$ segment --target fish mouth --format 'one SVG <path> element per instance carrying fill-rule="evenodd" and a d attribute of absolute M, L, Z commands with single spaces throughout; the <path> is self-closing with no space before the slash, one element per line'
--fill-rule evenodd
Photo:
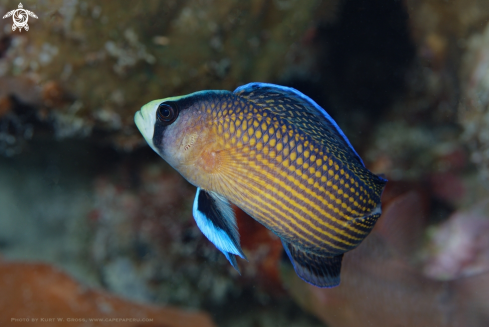
<path fill-rule="evenodd" d="M 146 115 L 144 115 L 144 110 L 140 110 L 135 113 L 134 120 L 137 127 L 142 135 L 149 145 L 153 147 L 153 140 L 152 142 L 154 131 L 154 124 L 150 118 Z"/>
<path fill-rule="evenodd" d="M 140 110 L 136 112 L 134 117 L 134 121 L 137 127 L 143 136 L 146 136 L 144 135 L 147 129 L 146 127 L 145 120 L 143 116 L 141 111 Z"/>

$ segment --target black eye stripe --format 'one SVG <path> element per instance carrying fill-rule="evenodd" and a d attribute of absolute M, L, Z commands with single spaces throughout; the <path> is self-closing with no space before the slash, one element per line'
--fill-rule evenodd
<path fill-rule="evenodd" d="M 178 116 L 179 112 L 178 107 L 173 103 L 168 103 L 161 103 L 158 107 L 156 113 L 156 117 L 158 121 L 165 125 L 169 125 L 175 121 Z"/>

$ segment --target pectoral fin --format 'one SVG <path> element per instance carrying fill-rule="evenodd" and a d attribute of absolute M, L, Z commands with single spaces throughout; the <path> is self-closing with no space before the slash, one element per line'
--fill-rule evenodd
<path fill-rule="evenodd" d="M 341 262 L 343 257 L 343 254 L 336 256 L 322 256 L 305 252 L 292 244 L 282 240 L 283 245 L 287 254 L 291 261 L 298 276 L 305 281 L 317 287 L 334 287 L 339 285 L 340 281 Z"/>
<path fill-rule="evenodd" d="M 198 187 L 193 207 L 193 215 L 198 227 L 202 232 L 226 257 L 234 268 L 239 272 L 239 268 L 234 255 L 237 255 L 244 259 L 246 259 L 242 251 L 239 240 L 239 234 L 237 228 L 235 216 L 229 202 L 224 197 L 214 192 L 206 191 Z"/>

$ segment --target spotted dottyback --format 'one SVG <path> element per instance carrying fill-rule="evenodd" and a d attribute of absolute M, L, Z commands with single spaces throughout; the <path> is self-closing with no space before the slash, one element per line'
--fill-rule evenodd
<path fill-rule="evenodd" d="M 342 255 L 358 246 L 371 230 L 381 213 L 380 197 L 387 181 L 371 173 L 334 120 L 311 99 L 294 89 L 266 83 L 250 83 L 233 91 L 203 91 L 184 96 L 152 101 L 141 108 L 135 117 L 136 124 L 150 146 L 191 183 L 197 187 L 193 213 L 198 226 L 210 241 L 223 252 L 233 266 L 238 269 L 235 255 L 246 258 L 240 246 L 234 213 L 230 203 L 234 204 L 265 226 L 280 238 L 297 274 L 307 282 L 320 287 L 331 287 L 339 285 Z"/>

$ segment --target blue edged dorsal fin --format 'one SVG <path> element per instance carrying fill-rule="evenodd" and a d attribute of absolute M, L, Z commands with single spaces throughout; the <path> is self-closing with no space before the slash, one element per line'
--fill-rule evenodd
<path fill-rule="evenodd" d="M 355 158 L 364 166 L 363 161 L 353 147 L 344 133 L 330 115 L 312 99 L 295 89 L 278 85 L 266 83 L 250 83 L 237 88 L 234 93 L 272 111 L 278 115 L 292 123 L 299 128 L 321 142 L 330 142 L 342 145 L 345 151 L 351 154 L 351 157 Z"/>
<path fill-rule="evenodd" d="M 203 190 L 197 187 L 197 191 L 193 206 L 193 215 L 198 227 L 207 238 L 221 251 L 222 251 L 233 267 L 239 272 L 239 269 L 234 255 L 237 255 L 246 260 L 246 258 L 241 248 L 239 240 L 239 235 L 234 212 L 228 200 L 217 193 L 210 191 Z"/>
<path fill-rule="evenodd" d="M 300 278 L 309 283 L 315 286 L 323 288 L 328 288 L 338 286 L 340 283 L 340 273 L 343 254 L 335 256 L 322 256 L 306 252 L 291 244 L 282 239 L 283 246 L 287 254 L 293 265 L 295 271 Z"/>

